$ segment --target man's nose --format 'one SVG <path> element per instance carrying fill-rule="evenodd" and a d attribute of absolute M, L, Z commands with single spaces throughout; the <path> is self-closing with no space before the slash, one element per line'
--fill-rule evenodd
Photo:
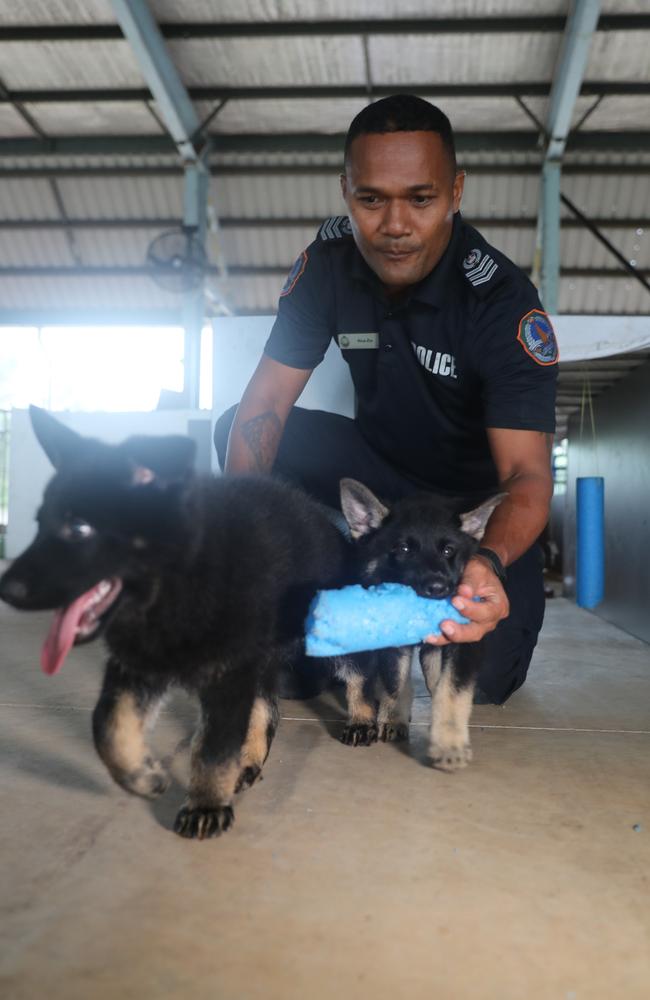
<path fill-rule="evenodd" d="M 384 234 L 395 238 L 404 236 L 409 234 L 411 230 L 408 207 L 397 201 L 389 201 L 385 209 L 382 220 L 382 229 Z"/>

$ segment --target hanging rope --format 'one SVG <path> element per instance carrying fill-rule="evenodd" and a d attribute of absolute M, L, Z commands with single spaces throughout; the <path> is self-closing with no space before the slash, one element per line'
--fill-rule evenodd
<path fill-rule="evenodd" d="M 580 413 L 580 432 L 579 439 L 582 446 L 585 415 L 587 405 L 589 410 L 594 456 L 595 474 L 598 475 L 598 452 L 596 435 L 595 418 L 593 403 L 593 396 L 589 371 L 588 370 L 583 378 Z"/>

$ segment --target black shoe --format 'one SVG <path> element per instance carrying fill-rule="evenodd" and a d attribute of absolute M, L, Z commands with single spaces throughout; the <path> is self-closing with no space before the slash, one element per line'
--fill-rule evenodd
<path fill-rule="evenodd" d="M 473 700 L 473 704 L 478 705 L 488 705 L 497 704 L 492 697 L 485 693 L 481 688 L 477 686 L 474 690 Z"/>

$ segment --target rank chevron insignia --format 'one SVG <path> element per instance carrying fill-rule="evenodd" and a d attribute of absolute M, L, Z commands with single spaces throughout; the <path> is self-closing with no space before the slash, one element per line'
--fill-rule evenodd
<path fill-rule="evenodd" d="M 352 230 L 348 216 L 337 216 L 328 218 L 321 226 L 318 232 L 318 238 L 325 240 L 339 239 L 343 237 L 351 235 Z"/>
<path fill-rule="evenodd" d="M 498 266 L 488 253 L 481 254 L 479 250 L 474 250 L 465 258 L 464 267 L 472 264 L 477 260 L 479 261 L 476 265 L 465 271 L 465 275 L 470 282 L 474 287 L 484 284 L 490 280 L 497 270 Z"/>

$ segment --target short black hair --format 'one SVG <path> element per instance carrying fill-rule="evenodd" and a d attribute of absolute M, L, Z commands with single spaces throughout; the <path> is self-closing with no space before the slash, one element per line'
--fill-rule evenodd
<path fill-rule="evenodd" d="M 393 132 L 430 131 L 440 135 L 455 174 L 457 170 L 454 136 L 451 124 L 447 116 L 436 106 L 423 99 L 411 94 L 395 94 L 371 103 L 362 109 L 352 121 L 346 137 L 344 151 L 344 163 L 348 162 L 351 144 L 359 135 L 389 133 Z"/>

